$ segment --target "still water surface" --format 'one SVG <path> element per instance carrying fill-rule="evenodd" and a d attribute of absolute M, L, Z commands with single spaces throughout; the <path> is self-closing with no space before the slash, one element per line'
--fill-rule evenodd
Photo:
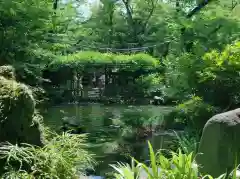
<path fill-rule="evenodd" d="M 128 162 L 130 155 L 141 161 L 146 161 L 148 157 L 147 139 L 150 141 L 155 149 L 164 148 L 168 145 L 170 138 L 168 135 L 160 135 L 165 131 L 160 131 L 160 133 L 154 133 L 146 138 L 140 139 L 132 134 L 133 128 L 123 124 L 123 122 L 126 118 L 130 118 L 134 120 L 140 119 L 144 121 L 144 125 L 149 125 L 149 120 L 153 126 L 161 124 L 164 118 L 164 115 L 171 111 L 171 107 L 147 105 L 142 106 L 116 105 L 88 104 L 83 104 L 79 105 L 64 105 L 50 108 L 45 117 L 45 123 L 51 128 L 59 132 L 63 119 L 81 126 L 84 131 L 88 133 L 88 142 L 90 147 L 89 150 L 93 152 L 98 163 L 96 167 L 96 175 L 104 176 L 106 173 L 112 171 L 108 164 L 114 164 L 117 162 Z"/>

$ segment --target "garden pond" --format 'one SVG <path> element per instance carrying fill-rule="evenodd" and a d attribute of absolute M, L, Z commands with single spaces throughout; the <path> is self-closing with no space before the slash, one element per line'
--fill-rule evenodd
<path fill-rule="evenodd" d="M 155 149 L 166 148 L 171 144 L 173 133 L 159 128 L 162 124 L 164 120 L 164 115 L 171 111 L 172 107 L 148 105 L 133 105 L 135 106 L 127 105 L 114 105 L 92 104 L 73 104 L 69 105 L 63 105 L 49 108 L 45 116 L 45 124 L 52 129 L 58 132 L 63 124 L 63 121 L 69 121 L 70 123 L 74 123 L 81 127 L 82 131 L 88 135 L 89 150 L 93 153 L 98 164 L 95 168 L 95 175 L 106 176 L 108 172 L 111 172 L 111 168 L 108 164 L 115 164 L 118 162 L 129 162 L 129 156 L 132 156 L 141 161 L 148 161 L 148 150 L 147 141 L 149 140 Z M 139 125 L 151 127 L 151 132 L 146 135 L 138 136 L 141 134 L 141 130 L 135 130 Z"/>

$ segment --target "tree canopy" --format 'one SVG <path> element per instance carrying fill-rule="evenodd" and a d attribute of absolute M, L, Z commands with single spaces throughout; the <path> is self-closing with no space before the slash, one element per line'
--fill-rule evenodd
<path fill-rule="evenodd" d="M 222 68 L 212 67 L 213 63 L 207 62 L 208 56 L 215 56 L 219 65 L 222 58 L 220 54 L 227 53 L 227 48 L 239 40 L 240 32 L 240 4 L 238 0 L 225 1 L 221 0 L 171 0 L 167 1 L 159 0 L 110 0 L 90 1 L 69 0 L 59 1 L 45 0 L 41 1 L 31 0 L 15 0 L 11 1 L 3 0 L 0 4 L 0 54 L 1 64 L 6 65 L 10 64 L 16 67 L 17 79 L 32 85 L 38 85 L 44 81 L 42 73 L 46 68 L 60 66 L 82 67 L 87 65 L 91 65 L 128 64 L 128 68 L 134 71 L 145 66 L 153 68 L 164 67 L 160 75 L 164 82 L 161 86 L 162 94 L 181 100 L 187 99 L 192 95 L 196 94 L 207 98 L 204 92 L 206 88 L 204 79 L 210 75 L 222 77 L 216 70 L 220 70 L 223 74 L 230 71 Z M 234 65 L 234 70 L 239 71 Z M 235 54 L 234 58 L 239 59 Z"/>

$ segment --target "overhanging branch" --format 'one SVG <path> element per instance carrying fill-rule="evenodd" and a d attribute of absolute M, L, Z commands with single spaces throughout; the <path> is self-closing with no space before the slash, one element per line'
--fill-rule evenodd
<path fill-rule="evenodd" d="M 204 1 L 194 8 L 187 14 L 187 18 L 190 18 L 202 9 L 208 4 L 212 1 L 214 0 L 204 0 Z"/>
<path fill-rule="evenodd" d="M 54 0 L 53 3 L 53 9 L 56 10 L 57 10 L 58 4 L 58 0 Z"/>

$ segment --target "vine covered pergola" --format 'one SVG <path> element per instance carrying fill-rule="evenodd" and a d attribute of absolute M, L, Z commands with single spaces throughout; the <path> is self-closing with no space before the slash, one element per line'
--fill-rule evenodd
<path fill-rule="evenodd" d="M 89 91 L 99 89 L 99 94 L 96 98 L 116 96 L 123 96 L 127 97 L 137 95 L 136 90 L 134 85 L 137 78 L 138 78 L 142 75 L 159 72 L 162 70 L 159 60 L 149 55 L 142 53 L 135 54 L 131 55 L 127 55 L 107 53 L 94 52 L 90 51 L 83 51 L 75 54 L 64 56 L 57 60 L 56 60 L 49 64 L 44 77 L 50 79 L 51 87 L 58 91 L 62 91 L 63 98 L 75 98 L 71 100 L 84 99 L 89 98 Z"/>

